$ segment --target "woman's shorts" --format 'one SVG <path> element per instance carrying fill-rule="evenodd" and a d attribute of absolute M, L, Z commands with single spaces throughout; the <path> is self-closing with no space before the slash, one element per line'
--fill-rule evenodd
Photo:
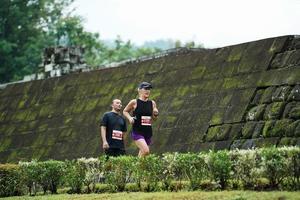
<path fill-rule="evenodd" d="M 132 139 L 136 141 L 140 139 L 144 139 L 148 146 L 150 145 L 152 141 L 151 142 L 151 138 L 146 138 L 141 134 L 137 132 L 133 131 L 132 130 L 131 135 Z"/>

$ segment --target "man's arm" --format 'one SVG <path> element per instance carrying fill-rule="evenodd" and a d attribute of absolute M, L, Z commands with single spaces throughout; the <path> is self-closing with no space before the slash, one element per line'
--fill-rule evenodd
<path fill-rule="evenodd" d="M 109 145 L 106 138 L 106 127 L 105 126 L 101 126 L 101 135 L 103 146 L 102 144 L 103 149 L 108 149 L 109 147 Z"/>

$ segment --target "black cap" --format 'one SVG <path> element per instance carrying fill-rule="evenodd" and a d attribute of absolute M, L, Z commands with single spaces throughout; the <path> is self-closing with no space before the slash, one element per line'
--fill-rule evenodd
<path fill-rule="evenodd" d="M 145 89 L 151 89 L 152 87 L 153 86 L 149 83 L 147 82 L 143 82 L 139 84 L 138 88 L 140 89 L 144 88 Z"/>

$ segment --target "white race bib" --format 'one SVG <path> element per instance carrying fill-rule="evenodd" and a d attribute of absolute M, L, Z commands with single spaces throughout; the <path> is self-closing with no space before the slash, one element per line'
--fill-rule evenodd
<path fill-rule="evenodd" d="M 141 125 L 144 126 L 151 126 L 151 116 L 141 116 Z"/>
<path fill-rule="evenodd" d="M 114 130 L 113 129 L 112 135 L 112 139 L 121 140 L 123 140 L 123 132 L 122 131 Z"/>

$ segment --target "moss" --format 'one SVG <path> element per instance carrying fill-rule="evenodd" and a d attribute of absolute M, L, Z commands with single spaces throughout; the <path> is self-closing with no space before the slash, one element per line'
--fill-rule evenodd
<path fill-rule="evenodd" d="M 265 89 L 261 98 L 260 103 L 262 104 L 267 103 L 271 103 L 272 101 L 272 96 L 276 89 L 276 87 L 269 87 Z"/>
<path fill-rule="evenodd" d="M 237 51 L 236 53 L 236 51 L 232 51 L 228 57 L 227 61 L 230 62 L 239 61 L 240 60 L 242 56 L 242 52 L 241 51 Z"/>
<path fill-rule="evenodd" d="M 191 74 L 192 74 L 191 78 L 194 79 L 199 79 L 203 78 L 205 70 L 206 70 L 206 67 L 204 66 L 198 65 L 200 66 L 195 67 L 192 72 Z"/>
<path fill-rule="evenodd" d="M 258 121 L 262 119 L 263 118 L 264 110 L 265 112 L 266 105 L 262 104 L 263 105 L 254 106 L 256 107 L 251 108 L 247 114 L 246 119 L 248 121 Z"/>
<path fill-rule="evenodd" d="M 8 155 L 7 162 L 8 163 L 12 163 L 16 161 L 18 156 L 18 151 L 16 150 L 14 151 L 10 151 L 12 152 Z"/>
<path fill-rule="evenodd" d="M 266 137 L 271 137 L 272 135 L 271 136 L 271 131 L 274 126 L 275 122 L 274 120 L 270 121 L 266 121 L 262 132 L 263 137 L 268 138 Z"/>
<path fill-rule="evenodd" d="M 244 126 L 242 130 L 242 138 L 244 139 L 248 139 L 252 138 L 253 133 L 256 125 L 258 123 L 254 122 L 247 122 Z"/>
<path fill-rule="evenodd" d="M 295 134 L 297 127 L 300 123 L 300 120 L 296 120 L 298 121 L 291 122 L 286 129 L 285 134 L 284 136 L 289 137 L 293 137 Z"/>
<path fill-rule="evenodd" d="M 18 108 L 20 109 L 24 108 L 27 101 L 27 99 L 21 99 L 18 104 Z"/>
<path fill-rule="evenodd" d="M 16 115 L 13 117 L 17 120 L 16 121 L 22 122 L 20 121 L 26 121 L 27 116 L 27 112 L 23 111 L 20 111 L 14 114 Z"/>
<path fill-rule="evenodd" d="M 42 146 L 47 144 L 46 136 L 47 135 L 43 133 L 39 133 L 35 138 L 31 146 L 35 148 L 40 147 L 42 148 Z"/>
<path fill-rule="evenodd" d="M 273 119 L 279 119 L 282 115 L 284 110 L 285 104 L 285 102 L 275 102 L 273 103 L 268 105 L 265 112 L 264 117 L 264 119 L 268 120 Z"/>
<path fill-rule="evenodd" d="M 155 100 L 159 98 L 161 95 L 161 90 L 157 89 L 153 90 L 152 89 L 151 95 L 151 99 Z"/>
<path fill-rule="evenodd" d="M 221 126 L 220 125 L 219 130 L 217 134 L 217 138 L 215 138 L 219 141 L 228 140 L 229 138 L 229 134 L 231 129 L 231 125 L 229 124 L 225 124 Z"/>
<path fill-rule="evenodd" d="M 178 88 L 177 86 L 176 92 L 176 96 L 184 96 L 188 93 L 189 89 L 190 86 L 179 86 Z"/>
<path fill-rule="evenodd" d="M 288 119 L 285 119 L 281 120 L 277 120 L 274 126 L 270 131 L 270 136 L 275 137 L 281 137 L 285 135 L 286 135 L 286 131 L 288 127 L 292 122 L 293 121 Z"/>
<path fill-rule="evenodd" d="M 224 113 L 220 111 L 218 111 L 214 113 L 210 121 L 211 126 L 212 125 L 219 124 L 223 123 L 223 117 Z"/>
<path fill-rule="evenodd" d="M 172 99 L 172 101 L 170 105 L 171 108 L 175 110 L 180 109 L 181 109 L 183 104 L 184 104 L 184 100 L 181 98 L 176 98 Z"/>
<path fill-rule="evenodd" d="M 279 142 L 278 147 L 285 146 L 290 146 L 294 144 L 292 144 L 293 142 L 293 138 L 288 137 L 284 137 L 282 138 L 281 138 Z"/>
<path fill-rule="evenodd" d="M 168 115 L 166 116 L 160 116 L 159 118 L 163 120 L 162 122 L 162 126 L 165 128 L 173 128 L 176 124 L 178 117 L 178 115 Z"/>
<path fill-rule="evenodd" d="M 228 94 L 222 98 L 220 102 L 219 103 L 220 106 L 225 106 L 229 105 L 230 102 L 232 98 L 233 94 L 231 93 Z"/>
<path fill-rule="evenodd" d="M 275 102 L 287 101 L 289 94 L 291 90 L 291 87 L 289 86 L 280 86 L 282 87 L 278 87 L 275 92 L 272 96 L 272 101 Z"/>
<path fill-rule="evenodd" d="M 37 126 L 37 131 L 39 132 L 43 132 L 47 130 L 48 128 L 48 124 L 46 123 L 41 123 L 43 124 L 39 124 L 38 128 Z"/>
<path fill-rule="evenodd" d="M 296 104 L 295 107 L 293 107 L 290 111 L 288 116 L 293 119 L 300 119 L 300 102 Z"/>
<path fill-rule="evenodd" d="M 252 100 L 251 105 L 258 105 L 261 100 L 261 98 L 264 92 L 264 89 L 260 89 L 258 90 L 257 90 L 255 95 L 253 99 Z"/>
<path fill-rule="evenodd" d="M 2 139 L 0 143 L 0 152 L 5 151 L 10 145 L 12 141 L 10 137 L 5 137 L 7 138 Z"/>
<path fill-rule="evenodd" d="M 213 126 L 215 127 L 211 127 L 209 128 L 206 136 L 205 139 L 206 142 L 211 142 L 216 140 L 217 139 L 217 135 L 219 131 L 219 127 L 217 126 Z"/>
<path fill-rule="evenodd" d="M 90 99 L 86 102 L 85 107 L 85 109 L 83 110 L 88 111 L 95 110 L 93 109 L 97 106 L 99 99 Z"/>

